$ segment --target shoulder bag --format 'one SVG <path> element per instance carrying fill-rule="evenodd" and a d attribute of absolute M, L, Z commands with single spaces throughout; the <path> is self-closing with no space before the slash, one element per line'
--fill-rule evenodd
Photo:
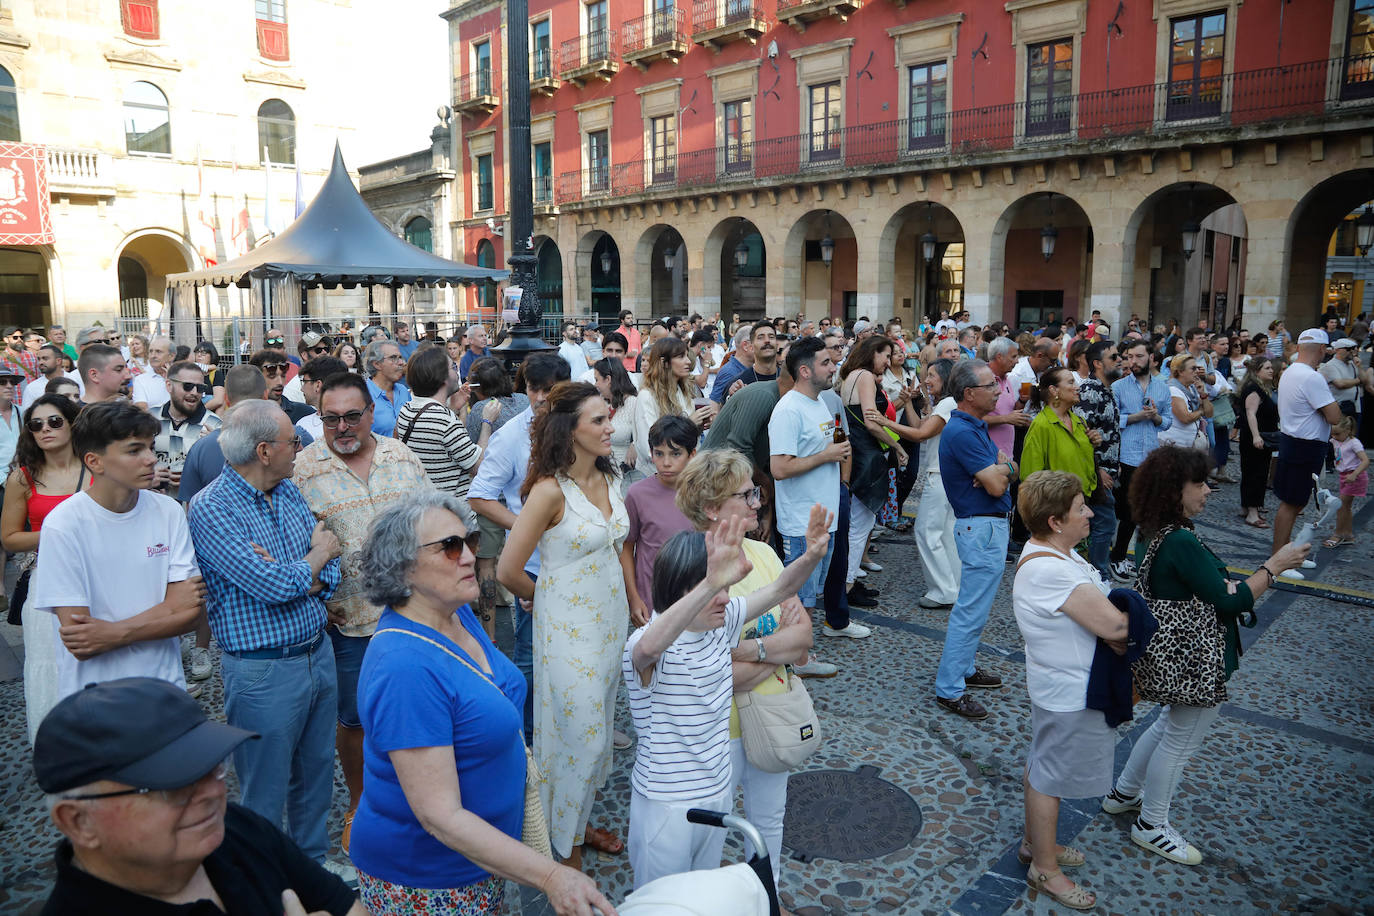
<path fill-rule="evenodd" d="M 1168 600 L 1154 597 L 1150 584 L 1153 562 L 1161 543 L 1179 526 L 1168 526 L 1157 534 L 1150 544 L 1139 571 L 1138 589 L 1158 623 L 1158 628 L 1141 657 L 1133 666 L 1134 679 L 1141 698 L 1164 705 L 1214 706 L 1226 700 L 1224 659 L 1225 655 L 1225 636 L 1215 608 L 1195 596 L 1185 600 Z"/>
<path fill-rule="evenodd" d="M 810 757 L 822 744 L 822 735 L 812 701 L 802 679 L 788 671 L 788 690 L 783 693 L 762 695 L 752 691 L 735 695 L 734 700 L 738 711 L 743 749 L 749 762 L 765 772 L 778 773 L 789 771 Z"/>
<path fill-rule="evenodd" d="M 524 795 L 524 814 L 521 842 L 547 858 L 552 858 L 551 842 L 547 822 L 538 791 L 542 777 L 529 746 L 525 744 L 523 734 L 517 732 L 517 736 L 525 752 L 527 768 Z M 395 633 L 409 636 L 435 646 L 477 674 L 505 698 L 505 694 L 494 682 L 490 676 L 441 643 L 416 632 L 397 628 L 386 628 L 375 631 L 374 636 L 384 633 Z"/>
<path fill-rule="evenodd" d="M 426 410 L 432 406 L 439 406 L 433 401 L 429 401 L 417 409 L 411 417 L 404 432 L 399 435 L 398 437 L 402 443 L 408 445 L 409 440 L 412 436 L 416 425 L 420 417 Z M 410 632 L 408 631 L 399 631 L 402 632 Z"/>

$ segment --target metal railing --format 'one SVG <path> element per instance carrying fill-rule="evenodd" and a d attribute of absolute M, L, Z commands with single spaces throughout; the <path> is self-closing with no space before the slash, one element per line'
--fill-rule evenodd
<path fill-rule="evenodd" d="M 766 16 L 763 3 L 758 0 L 693 0 L 693 33 L 701 33 L 739 23 L 746 23 L 752 20 L 763 20 Z"/>
<path fill-rule="evenodd" d="M 603 61 L 613 61 L 618 57 L 619 36 L 613 29 L 601 29 L 564 41 L 561 46 L 560 72 L 565 79 L 570 74 Z"/>
<path fill-rule="evenodd" d="M 551 79 L 554 77 L 553 66 L 553 53 L 551 48 L 535 48 L 532 57 L 532 67 L 531 80 Z"/>
<path fill-rule="evenodd" d="M 454 98 L 456 103 L 460 104 L 497 96 L 499 87 L 497 71 L 488 68 L 478 70 L 460 75 L 454 80 Z"/>
<path fill-rule="evenodd" d="M 590 170 L 560 174 L 555 196 L 559 204 L 653 191 L 690 189 L 734 181 L 778 180 L 849 169 L 866 169 L 1009 149 L 1031 149 L 1128 137 L 1185 138 L 1187 134 L 1336 114 L 1355 106 L 1374 112 L 1374 67 L 1356 67 L 1364 60 L 1340 58 L 1229 74 L 1206 84 L 1206 91 L 1187 99 L 1175 83 L 1166 82 L 1079 94 L 1055 100 L 1053 119 L 1043 102 L 1031 101 L 962 109 L 920 117 L 853 126 L 815 136 L 805 133 L 677 153 L 670 166 L 642 158 L 597 169 L 594 181 Z M 1055 120 L 1056 133 L 1044 133 L 1047 120 Z"/>
<path fill-rule="evenodd" d="M 533 179 L 533 200 L 536 205 L 552 204 L 554 200 L 554 179 L 552 175 L 536 175 Z"/>
<path fill-rule="evenodd" d="M 663 10 L 658 10 L 648 15 L 627 21 L 622 26 L 622 52 L 627 55 L 674 43 L 687 43 L 687 27 L 686 12 L 682 7 Z"/>

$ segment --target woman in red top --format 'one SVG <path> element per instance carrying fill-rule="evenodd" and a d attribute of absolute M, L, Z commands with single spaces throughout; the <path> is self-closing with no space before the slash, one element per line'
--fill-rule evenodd
<path fill-rule="evenodd" d="M 72 425 L 79 411 L 77 403 L 62 395 L 43 395 L 25 410 L 13 465 L 5 485 L 3 507 L 0 511 L 0 542 L 6 551 L 21 554 L 21 588 L 16 586 L 16 597 L 27 592 L 27 578 L 35 562 L 43 519 L 61 502 L 90 485 L 90 478 L 76 453 L 72 441 Z M 21 609 L 25 648 L 24 684 L 29 738 L 31 745 L 43 717 L 57 700 L 56 620 L 50 615 L 37 615 L 25 598 Z"/>

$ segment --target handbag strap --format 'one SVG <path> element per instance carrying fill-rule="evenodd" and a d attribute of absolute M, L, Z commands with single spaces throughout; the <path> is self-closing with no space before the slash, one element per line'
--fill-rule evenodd
<path fill-rule="evenodd" d="M 1153 598 L 1149 585 L 1150 575 L 1155 556 L 1164 539 L 1170 534 L 1179 529 L 1179 525 L 1168 525 L 1157 533 L 1148 546 L 1145 556 L 1138 571 L 1137 583 L 1138 589 L 1142 596 L 1148 600 Z"/>
<path fill-rule="evenodd" d="M 1050 557 L 1062 560 L 1066 558 L 1059 554 L 1051 551 L 1036 551 L 1021 558 L 1018 562 L 1016 566 L 1015 572 L 1018 572 L 1024 564 L 1033 559 L 1045 557 Z"/>
<path fill-rule="evenodd" d="M 395 633 L 407 635 L 436 647 L 464 665 L 500 691 L 499 687 L 495 683 L 492 676 L 483 671 L 438 641 L 412 631 L 396 628 L 385 628 L 375 631 L 374 636 L 383 633 Z M 504 691 L 500 692 L 505 696 Z"/>
<path fill-rule="evenodd" d="M 403 444 L 407 444 L 412 435 L 419 418 L 426 410 L 432 406 L 439 406 L 435 401 L 428 401 L 416 410 L 410 419 L 405 430 L 399 437 Z M 410 632 L 408 631 L 397 631 L 400 632 Z"/>

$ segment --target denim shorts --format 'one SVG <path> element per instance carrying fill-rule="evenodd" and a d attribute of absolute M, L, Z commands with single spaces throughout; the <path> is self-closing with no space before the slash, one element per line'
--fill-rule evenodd
<path fill-rule="evenodd" d="M 331 641 L 335 658 L 337 685 L 337 718 L 340 725 L 349 728 L 360 728 L 361 724 L 358 710 L 357 691 L 360 670 L 370 637 L 351 637 L 342 634 L 332 625 L 327 631 Z"/>

